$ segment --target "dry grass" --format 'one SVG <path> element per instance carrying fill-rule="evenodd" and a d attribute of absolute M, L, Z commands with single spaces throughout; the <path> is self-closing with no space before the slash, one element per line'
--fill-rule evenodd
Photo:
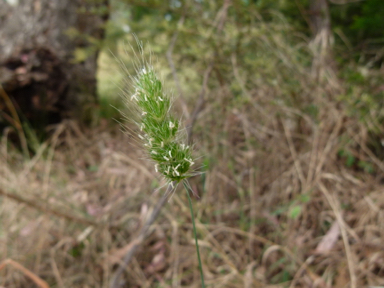
<path fill-rule="evenodd" d="M 316 120 L 299 110 L 270 100 L 275 91 L 267 86 L 260 86 L 254 91 L 242 91 L 249 97 L 246 103 L 234 103 L 234 97 L 226 86 L 210 92 L 207 103 L 197 119 L 194 137 L 208 167 L 205 175 L 191 180 L 191 184 L 201 197 L 194 203 L 206 281 L 210 287 L 362 287 L 384 285 L 384 197 L 381 177 L 384 164 L 366 146 L 367 131 L 362 124 L 346 115 L 336 101 L 326 101 L 317 95 L 337 93 L 326 85 L 320 85 L 316 88 L 303 87 L 303 94 L 310 93 L 319 113 Z M 149 163 L 140 159 L 139 150 L 120 132 L 118 127 L 105 123 L 94 129 L 82 129 L 73 122 L 68 121 L 54 127 L 51 139 L 42 145 L 34 157 L 27 161 L 3 140 L 1 145 L 0 186 L 1 197 L 0 208 L 0 259 L 11 259 L 46 281 L 52 287 L 109 287 L 109 282 L 121 259 L 134 243 L 136 235 L 162 192 L 152 192 L 161 184 Z M 199 278 L 190 220 L 185 193 L 181 191 L 173 196 L 152 228 L 152 232 L 127 269 L 121 287 L 199 287 Z M 373 163 L 376 173 L 369 174 L 358 168 L 348 168 L 338 152 L 345 144 L 342 139 L 347 136 L 355 141 L 351 147 L 357 158 Z M 13 267 L 8 266 L 0 271 L 0 284 L 6 287 L 32 287 L 31 278 Z"/>
<path fill-rule="evenodd" d="M 333 77 L 315 82 L 308 67 L 300 63 L 296 54 L 304 45 L 291 46 L 282 35 L 290 34 L 280 26 L 269 28 L 262 24 L 252 26 L 241 39 L 245 56 L 229 51 L 242 28 L 229 21 L 224 26 L 226 5 L 217 14 L 217 26 L 224 27 L 226 33 L 215 33 L 219 53 L 204 55 L 192 69 L 187 61 L 178 78 L 184 89 L 183 109 L 189 100 L 187 91 L 194 89 L 199 76 L 204 77 L 203 84 L 194 95 L 203 95 L 197 105 L 193 137 L 206 169 L 206 174 L 191 179 L 191 187 L 201 196 L 194 204 L 206 284 L 210 287 L 323 287 L 355 287 L 384 286 L 384 185 L 383 181 L 384 161 L 370 148 L 368 127 L 349 115 L 346 106 L 336 99 L 347 90 L 349 83 L 339 82 Z M 10 265 L 0 268 L 0 285 L 9 288 L 33 287 L 31 275 L 42 278 L 52 287 L 107 288 L 124 255 L 136 244 L 140 229 L 164 191 L 154 192 L 162 184 L 151 165 L 127 136 L 123 135 L 118 126 L 103 121 L 97 128 L 82 128 L 70 120 L 52 128 L 52 138 L 42 144 L 32 159 L 26 160 L 13 148 L 4 133 L 0 146 L 0 261 L 10 259 L 27 270 L 20 270 Z M 200 287 L 199 276 L 187 198 L 181 188 L 164 207 L 145 242 L 125 271 L 121 287 Z M 346 159 L 339 152 L 347 149 L 355 159 L 368 163 L 374 170 L 370 174 L 358 165 L 346 165 Z M 315 107 L 317 112 L 306 111 L 306 107 Z M 208 42 L 190 41 L 201 46 Z"/>

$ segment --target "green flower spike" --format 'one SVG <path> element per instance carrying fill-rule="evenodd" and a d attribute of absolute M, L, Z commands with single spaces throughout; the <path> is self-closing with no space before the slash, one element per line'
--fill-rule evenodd
<path fill-rule="evenodd" d="M 185 135 L 180 127 L 180 121 L 173 116 L 170 112 L 172 104 L 172 98 L 163 91 L 163 85 L 151 65 L 145 64 L 133 79 L 134 94 L 125 98 L 131 108 L 132 106 L 135 116 L 135 122 L 139 130 L 137 135 L 147 151 L 149 156 L 155 163 L 155 170 L 163 175 L 169 183 L 178 182 L 193 175 L 190 172 L 193 164 L 192 151 L 191 147 L 184 143 Z"/>
<path fill-rule="evenodd" d="M 202 287 L 205 288 L 204 277 L 198 244 L 197 235 L 191 199 L 189 191 L 194 193 L 186 179 L 196 174 L 191 172 L 191 166 L 194 165 L 192 154 L 192 148 L 185 143 L 186 135 L 185 130 L 180 128 L 180 121 L 173 116 L 170 112 L 172 104 L 172 98 L 163 91 L 163 85 L 157 76 L 152 66 L 146 63 L 144 60 L 140 62 L 136 77 L 130 77 L 133 83 L 134 93 L 131 94 L 124 90 L 125 100 L 127 105 L 133 112 L 128 119 L 134 119 L 138 129 L 137 137 L 143 144 L 150 158 L 154 161 L 156 172 L 160 172 L 165 178 L 174 192 L 176 188 L 172 184 L 182 181 L 187 193 L 191 216 L 201 280 Z M 129 74 L 126 68 L 122 65 L 123 70 Z M 142 47 L 139 43 L 142 52 Z"/>

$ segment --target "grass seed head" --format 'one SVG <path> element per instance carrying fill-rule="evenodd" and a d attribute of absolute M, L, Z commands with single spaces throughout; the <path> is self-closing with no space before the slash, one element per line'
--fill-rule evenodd
<path fill-rule="evenodd" d="M 134 122 L 141 132 L 136 134 L 139 137 L 150 158 L 155 162 L 155 170 L 163 175 L 168 182 L 178 182 L 193 175 L 191 172 L 193 163 L 192 149 L 184 143 L 186 139 L 184 131 L 181 127 L 179 120 L 171 114 L 172 99 L 170 95 L 164 92 L 163 87 L 163 83 L 157 75 L 152 65 L 142 61 L 135 77 L 131 77 L 133 86 L 133 93 L 124 90 L 125 99 L 133 109 L 131 109 L 134 113 Z"/>

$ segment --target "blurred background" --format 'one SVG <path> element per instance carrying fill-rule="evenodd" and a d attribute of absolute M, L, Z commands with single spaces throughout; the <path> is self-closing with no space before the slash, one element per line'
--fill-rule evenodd
<path fill-rule="evenodd" d="M 116 285 L 111 283 L 123 258 L 132 248 L 144 223 L 166 189 L 158 190 L 164 183 L 140 148 L 120 127 L 122 111 L 129 119 L 129 113 L 122 100 L 121 89 L 129 88 L 129 79 L 121 70 L 120 63 L 134 76 L 137 51 L 136 37 L 143 42 L 146 59 L 150 59 L 164 82 L 167 90 L 175 96 L 174 107 L 190 133 L 203 174 L 190 179 L 191 186 L 199 198 L 193 199 L 204 272 L 207 287 L 384 287 L 384 20 L 384 0 L 141 0 L 0 0 L 0 287 L 201 287 L 187 198 L 184 190 L 179 189 L 165 205 Z"/>

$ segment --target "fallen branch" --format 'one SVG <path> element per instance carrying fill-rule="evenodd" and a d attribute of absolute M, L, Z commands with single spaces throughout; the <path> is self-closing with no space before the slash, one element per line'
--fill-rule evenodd
<path fill-rule="evenodd" d="M 45 205 L 37 203 L 31 200 L 27 199 L 24 198 L 14 193 L 10 193 L 5 191 L 0 188 L 0 195 L 2 195 L 6 197 L 16 201 L 27 205 L 43 212 L 67 219 L 68 220 L 94 226 L 100 226 L 100 223 L 97 222 L 92 220 L 79 217 L 59 211 L 53 209 L 48 207 L 45 207 Z"/>
<path fill-rule="evenodd" d="M 31 271 L 26 268 L 17 262 L 11 259 L 7 259 L 0 263 L 0 271 L 6 267 L 8 265 L 12 266 L 16 269 L 20 271 L 25 275 L 31 279 L 35 284 L 42 288 L 49 288 L 49 285 L 42 279 Z"/>
<path fill-rule="evenodd" d="M 119 282 L 121 275 L 124 271 L 138 249 L 149 234 L 149 229 L 158 216 L 162 208 L 166 202 L 168 198 L 169 194 L 173 188 L 173 184 L 169 184 L 167 190 L 160 199 L 149 217 L 142 228 L 138 236 L 130 243 L 131 247 L 129 251 L 125 255 L 122 262 L 121 262 L 117 271 L 112 279 L 110 287 L 113 288 L 121 287 Z"/>

